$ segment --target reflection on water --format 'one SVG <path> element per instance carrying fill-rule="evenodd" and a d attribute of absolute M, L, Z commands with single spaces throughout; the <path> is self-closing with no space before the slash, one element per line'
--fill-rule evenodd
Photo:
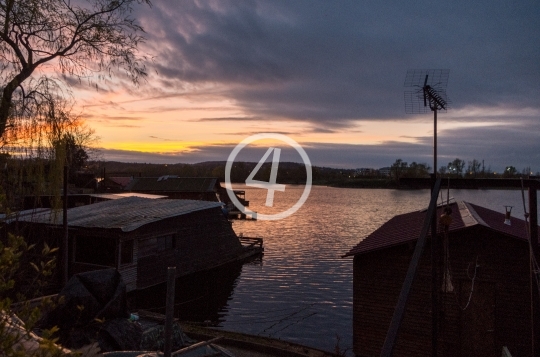
<path fill-rule="evenodd" d="M 213 270 L 199 273 L 177 279 L 175 283 L 175 316 L 183 321 L 194 321 L 198 322 L 209 321 L 215 324 L 224 320 L 224 308 L 229 300 L 241 271 L 242 265 L 238 263 L 234 264 L 230 264 L 223 268 Z M 165 310 L 166 292 L 167 288 L 165 283 L 157 286 L 130 293 L 130 306 L 133 310 L 138 309 L 143 309 L 164 314 Z"/>
<path fill-rule="evenodd" d="M 237 233 L 242 233 L 246 236 L 259 236 L 264 238 L 265 249 L 264 264 L 260 266 L 244 266 L 233 294 L 225 309 L 226 317 L 220 326 L 227 329 L 279 338 L 328 350 L 333 350 L 339 336 L 341 348 L 350 348 L 352 344 L 352 260 L 340 258 L 356 243 L 394 215 L 410 211 L 425 206 L 430 194 L 426 191 L 408 191 L 406 195 L 394 190 L 366 190 L 313 187 L 310 197 L 300 210 L 286 219 L 275 221 L 235 221 L 233 227 Z M 294 204 L 303 191 L 303 186 L 287 186 L 286 191 L 275 197 L 274 206 L 270 209 L 264 206 L 267 191 L 246 188 L 246 196 L 250 201 L 250 208 L 260 213 L 277 212 L 286 209 Z"/>
<path fill-rule="evenodd" d="M 393 216 L 427 207 L 429 200 L 429 190 L 404 191 L 377 189 L 349 189 L 322 187 L 313 187 L 310 196 L 302 208 L 286 219 L 274 221 L 234 221 L 233 227 L 237 233 L 264 238 L 265 254 L 261 262 L 225 269 L 232 274 L 227 275 L 224 268 L 214 277 L 196 279 L 176 292 L 185 295 L 176 301 L 183 303 L 177 307 L 177 316 L 190 320 L 210 320 L 225 329 L 283 339 L 327 350 L 333 350 L 339 335 L 341 348 L 352 348 L 352 258 L 341 258 L 350 248 Z M 458 200 L 464 200 L 503 212 L 503 205 L 514 205 L 513 216 L 523 218 L 523 208 L 520 191 L 466 190 L 452 190 L 449 195 Z M 265 207 L 266 191 L 238 185 L 238 189 L 245 189 L 252 210 L 269 215 L 285 210 L 292 206 L 302 194 L 304 187 L 287 185 L 285 192 L 276 192 L 273 208 Z M 153 306 L 163 306 L 165 291 Z M 194 305 L 183 304 L 191 299 Z"/>

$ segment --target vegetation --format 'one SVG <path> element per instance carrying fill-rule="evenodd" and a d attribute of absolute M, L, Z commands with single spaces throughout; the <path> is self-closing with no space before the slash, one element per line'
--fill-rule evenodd
<path fill-rule="evenodd" d="M 52 304 L 51 299 L 44 299 L 34 305 L 30 303 L 29 298 L 40 296 L 43 288 L 52 274 L 56 262 L 55 255 L 56 250 L 44 245 L 37 261 L 28 257 L 36 255 L 34 251 L 38 248 L 33 245 L 29 246 L 22 237 L 9 234 L 4 243 L 0 240 L 0 350 L 3 356 L 59 356 L 64 354 L 62 348 L 55 344 L 56 340 L 53 336 L 56 331 L 55 328 L 43 331 L 41 337 L 37 337 L 32 331 L 41 316 L 42 312 L 48 309 Z M 22 263 L 30 263 L 25 268 Z M 27 284 L 19 284 L 24 280 Z M 20 301 L 14 305 L 13 301 Z"/>
<path fill-rule="evenodd" d="M 76 184 L 78 173 L 85 168 L 93 153 L 89 149 L 96 139 L 92 130 L 88 129 L 78 117 L 72 114 L 73 101 L 70 97 L 70 84 L 85 80 L 97 87 L 96 81 L 115 72 L 122 72 L 118 79 L 127 78 L 136 85 L 146 74 L 145 57 L 138 54 L 137 47 L 144 39 L 140 34 L 144 31 L 131 16 L 133 6 L 143 3 L 150 4 L 149 0 L 87 0 L 75 1 L 53 0 L 0 0 L 0 169 L 0 201 L 0 213 L 7 219 L 22 206 L 24 196 L 52 195 L 52 208 L 59 208 L 64 166 L 68 167 L 69 182 Z M 51 303 L 46 299 L 34 306 L 27 300 L 42 294 L 53 279 L 58 250 L 43 243 L 40 247 L 28 244 L 26 239 L 6 232 L 4 218 L 0 224 L 2 234 L 0 238 L 0 356 L 53 356 L 65 354 L 63 350 L 54 344 L 54 329 L 43 331 L 39 340 L 35 340 L 32 331 L 41 314 Z"/>
<path fill-rule="evenodd" d="M 110 74 L 114 70 L 119 69 L 135 83 L 146 74 L 144 63 L 137 53 L 137 45 L 144 40 L 139 34 L 143 29 L 130 17 L 133 4 L 144 2 L 149 4 L 149 0 L 95 0 L 77 1 L 47 0 L 0 0 L 0 86 L 2 93 L 0 100 L 0 138 L 17 117 L 31 120 L 44 107 L 54 111 L 50 100 L 62 95 L 61 87 L 69 87 L 69 82 L 85 79 L 90 80 L 93 75 L 103 73 Z M 38 69 L 47 67 L 47 72 L 39 73 Z"/>
<path fill-rule="evenodd" d="M 428 164 L 413 162 L 409 164 L 398 158 L 391 166 L 385 169 L 342 169 L 312 166 L 313 180 L 314 184 L 342 187 L 371 188 L 398 188 L 399 178 L 425 178 L 430 176 L 432 169 Z M 101 177 L 105 171 L 107 176 L 128 176 L 157 177 L 165 175 L 174 175 L 188 177 L 217 177 L 224 181 L 225 177 L 225 162 L 206 162 L 194 164 L 153 164 L 143 163 L 95 162 L 88 165 L 92 166 L 95 173 Z M 445 166 L 441 167 L 438 172 L 442 177 L 465 178 L 507 178 L 529 176 L 531 168 L 526 168 L 520 173 L 512 166 L 508 166 L 503 174 L 495 173 L 489 168 L 485 168 L 481 161 L 474 159 L 468 162 L 467 167 L 464 160 L 457 158 Z M 277 182 L 287 184 L 304 184 L 306 179 L 305 165 L 298 163 L 283 162 L 278 165 Z M 233 167 L 231 173 L 231 182 L 243 183 L 256 166 L 255 162 L 236 162 Z M 254 178 L 258 180 L 267 181 L 270 175 L 271 163 L 265 163 Z"/>

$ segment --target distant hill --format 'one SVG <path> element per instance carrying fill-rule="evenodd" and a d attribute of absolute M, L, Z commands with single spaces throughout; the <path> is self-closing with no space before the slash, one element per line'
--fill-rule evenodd
<path fill-rule="evenodd" d="M 97 176 L 103 177 L 104 172 L 108 177 L 119 176 L 126 176 L 157 177 L 165 175 L 174 175 L 190 177 L 217 177 L 224 181 L 226 161 L 210 161 L 193 164 L 163 164 L 141 163 L 128 163 L 122 162 L 108 161 L 106 162 L 94 162 L 90 165 Z M 318 184 L 332 184 L 332 182 L 338 183 L 353 177 L 355 170 L 349 169 L 341 169 L 312 166 L 313 183 Z M 280 162 L 277 175 L 277 183 L 305 184 L 306 180 L 306 170 L 303 163 L 287 162 Z M 257 165 L 255 162 L 235 162 L 231 170 L 231 182 L 244 182 Z M 263 181 L 268 181 L 271 170 L 271 163 L 264 163 L 254 178 Z"/>

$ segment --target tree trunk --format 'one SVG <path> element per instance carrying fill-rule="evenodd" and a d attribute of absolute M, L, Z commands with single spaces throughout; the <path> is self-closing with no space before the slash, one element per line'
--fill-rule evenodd
<path fill-rule="evenodd" d="M 21 83 L 29 77 L 32 73 L 34 69 L 32 66 L 27 68 L 23 68 L 20 73 L 13 78 L 6 86 L 3 91 L 2 96 L 0 103 L 0 137 L 1 139 L 4 135 L 9 117 L 10 111 L 12 104 L 12 97 L 14 92 Z"/>

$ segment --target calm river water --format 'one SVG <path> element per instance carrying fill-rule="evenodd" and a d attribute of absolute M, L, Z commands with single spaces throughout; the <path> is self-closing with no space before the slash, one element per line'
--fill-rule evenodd
<path fill-rule="evenodd" d="M 200 316 L 186 316 L 186 318 L 204 320 L 224 329 L 277 338 L 332 351 L 338 342 L 341 349 L 352 349 L 352 259 L 340 257 L 367 235 L 395 215 L 427 207 L 429 203 L 429 190 L 348 189 L 314 186 L 306 202 L 296 213 L 285 219 L 273 221 L 235 220 L 232 226 L 238 235 L 264 238 L 265 254 L 261 260 L 230 268 L 230 272 L 219 271 L 217 276 L 199 278 L 197 284 L 205 287 L 204 293 L 195 293 L 191 296 L 185 294 L 178 299 L 185 301 L 199 301 L 198 307 L 176 306 L 184 311 L 202 311 Z M 513 216 L 523 218 L 521 191 L 483 190 L 452 190 L 449 195 L 457 200 L 464 200 L 499 211 L 504 213 L 504 205 L 514 205 Z M 265 206 L 267 191 L 235 184 L 235 189 L 246 189 L 246 197 L 250 202 L 249 208 L 259 213 L 271 214 L 286 210 L 298 200 L 304 190 L 304 186 L 287 185 L 285 191 L 275 193 L 274 206 L 270 208 Z M 201 300 L 201 294 L 211 298 Z"/>

